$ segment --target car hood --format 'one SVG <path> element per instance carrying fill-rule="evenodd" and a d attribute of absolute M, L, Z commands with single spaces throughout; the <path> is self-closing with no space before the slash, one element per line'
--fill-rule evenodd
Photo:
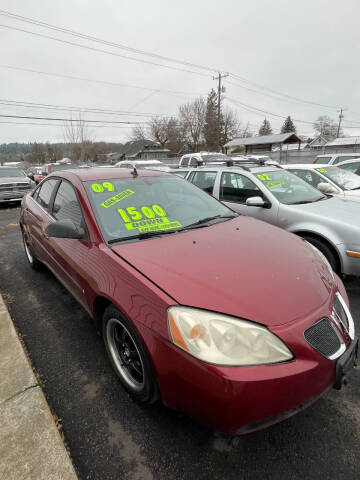
<path fill-rule="evenodd" d="M 333 280 L 329 271 L 311 247 L 299 237 L 250 217 L 242 216 L 216 225 L 171 235 L 111 246 L 112 250 L 153 282 L 180 304 L 219 312 L 259 322 L 269 326 L 285 324 L 312 312 L 328 301 L 333 285 Z"/>
<path fill-rule="evenodd" d="M 0 184 L 9 183 L 30 183 L 30 180 L 26 177 L 0 177 Z"/>
<path fill-rule="evenodd" d="M 360 208 L 359 201 L 356 199 L 340 195 L 336 195 L 328 199 L 307 204 L 291 205 L 287 205 L 291 210 L 303 214 L 305 220 L 312 218 L 313 219 L 318 218 L 321 225 L 325 221 L 333 224 L 337 223 L 340 225 L 349 225 L 354 226 L 355 222 L 355 219 L 359 218 L 360 212 Z"/>
<path fill-rule="evenodd" d="M 357 202 L 359 202 L 360 200 L 360 188 L 356 190 L 350 190 L 344 191 L 344 198 L 347 200 L 351 200 Z"/>

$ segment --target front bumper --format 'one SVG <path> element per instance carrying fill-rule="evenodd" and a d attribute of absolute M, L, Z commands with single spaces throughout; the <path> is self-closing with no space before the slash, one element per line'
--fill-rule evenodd
<path fill-rule="evenodd" d="M 295 356 L 294 360 L 278 364 L 242 367 L 225 367 L 208 364 L 193 357 L 143 326 L 137 325 L 147 345 L 151 345 L 152 356 L 163 401 L 169 407 L 183 411 L 215 430 L 230 434 L 241 434 L 260 429 L 281 421 L 297 413 L 314 402 L 330 388 L 339 386 L 343 380 L 343 373 L 353 366 L 354 355 L 347 361 L 348 353 L 352 347 L 348 344 L 344 354 L 337 359 L 331 360 L 324 357 L 309 345 L 304 337 L 305 330 L 323 316 L 329 317 L 331 309 L 327 306 L 298 321 L 270 329 L 276 334 L 291 348 Z"/>
<path fill-rule="evenodd" d="M 10 202 L 15 201 L 21 201 L 23 197 L 33 189 L 29 188 L 28 190 L 16 191 L 4 191 L 0 192 L 0 203 Z"/>
<path fill-rule="evenodd" d="M 351 245 L 346 247 L 343 245 L 341 245 L 341 253 L 342 273 L 349 275 L 360 276 L 360 259 L 358 255 L 360 255 L 360 245 Z"/>

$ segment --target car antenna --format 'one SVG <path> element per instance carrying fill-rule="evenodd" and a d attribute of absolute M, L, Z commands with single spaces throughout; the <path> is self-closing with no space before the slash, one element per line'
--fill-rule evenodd
<path fill-rule="evenodd" d="M 135 164 L 133 167 L 133 171 L 132 169 L 131 173 L 134 177 L 138 176 L 138 173 Z"/>

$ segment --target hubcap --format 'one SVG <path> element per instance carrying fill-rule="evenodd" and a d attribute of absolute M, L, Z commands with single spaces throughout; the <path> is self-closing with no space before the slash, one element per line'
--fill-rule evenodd
<path fill-rule="evenodd" d="M 139 391 L 144 387 L 144 368 L 142 359 L 140 353 L 133 337 L 121 320 L 112 317 L 107 323 L 106 328 L 106 338 L 110 353 L 117 371 L 121 378 L 134 390 Z"/>

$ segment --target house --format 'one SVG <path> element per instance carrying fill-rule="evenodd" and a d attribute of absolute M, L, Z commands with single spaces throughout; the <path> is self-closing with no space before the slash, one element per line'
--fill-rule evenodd
<path fill-rule="evenodd" d="M 119 152 L 121 156 L 120 160 L 124 160 L 126 159 L 133 160 L 137 160 L 141 159 L 150 160 L 155 159 L 159 160 L 166 159 L 169 155 L 171 153 L 169 149 L 162 147 L 159 143 L 149 140 L 136 140 L 134 141 L 129 141 L 123 145 Z"/>
<path fill-rule="evenodd" d="M 325 152 L 341 152 L 350 151 L 350 152 L 354 151 L 360 152 L 360 136 L 352 136 L 346 137 L 337 138 L 325 144 Z"/>
<path fill-rule="evenodd" d="M 274 146 L 281 150 L 289 144 L 296 144 L 297 148 L 300 150 L 301 139 L 294 133 L 290 132 L 290 133 L 279 134 L 275 134 L 263 136 L 242 138 L 236 138 L 225 144 L 225 150 L 227 154 L 233 153 L 237 148 L 242 147 L 246 148 L 244 154 L 258 153 L 263 152 L 270 152 L 274 150 Z"/>
<path fill-rule="evenodd" d="M 310 150 L 319 150 L 323 148 L 327 143 L 335 139 L 333 138 L 335 137 L 327 136 L 321 134 L 319 135 L 311 141 L 310 141 L 308 145 Z"/>

